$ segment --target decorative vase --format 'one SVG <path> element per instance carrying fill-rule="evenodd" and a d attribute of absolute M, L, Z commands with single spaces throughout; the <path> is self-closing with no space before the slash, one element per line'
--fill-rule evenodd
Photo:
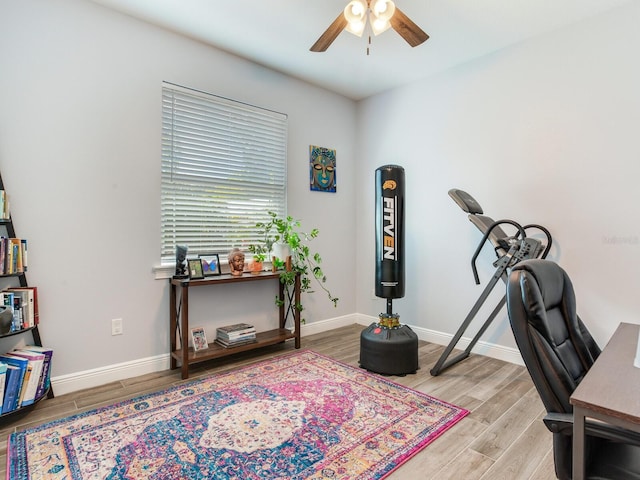
<path fill-rule="evenodd" d="M 8 307 L 4 306 L 0 306 L 0 335 L 4 335 L 10 333 L 13 320 L 13 312 Z"/>

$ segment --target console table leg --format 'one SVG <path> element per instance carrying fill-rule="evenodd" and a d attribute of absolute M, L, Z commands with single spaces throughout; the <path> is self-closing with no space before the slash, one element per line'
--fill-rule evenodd
<path fill-rule="evenodd" d="M 300 305 L 301 283 L 300 275 L 296 275 L 295 280 L 295 287 L 294 285 L 295 293 L 294 321 L 295 335 L 295 348 L 298 349 L 301 347 L 301 313 L 297 306 Z"/>
<path fill-rule="evenodd" d="M 176 349 L 176 339 L 177 317 L 177 302 L 176 297 L 177 293 L 177 289 L 175 285 L 171 284 L 170 293 L 170 352 L 173 353 Z M 175 358 L 170 354 L 170 366 L 171 370 L 177 369 L 177 363 Z"/>
<path fill-rule="evenodd" d="M 286 324 L 286 320 L 287 316 L 285 314 L 285 291 L 283 282 L 278 282 L 279 288 L 278 287 L 279 310 L 279 328 L 281 329 L 285 328 Z"/>
<path fill-rule="evenodd" d="M 182 379 L 187 379 L 189 375 L 188 367 L 189 369 L 188 355 L 189 351 L 188 342 L 188 332 L 189 328 L 188 321 L 188 294 L 189 288 L 183 285 L 182 290 L 181 305 L 182 309 L 181 316 L 181 344 L 182 360 L 181 371 Z"/>

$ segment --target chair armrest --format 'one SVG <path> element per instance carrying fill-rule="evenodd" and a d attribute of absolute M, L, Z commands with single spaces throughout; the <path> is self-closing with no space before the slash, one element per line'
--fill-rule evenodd
<path fill-rule="evenodd" d="M 640 446 L 640 433 L 597 421 L 585 420 L 585 431 L 587 435 L 602 438 L 616 442 Z M 555 413 L 551 412 L 546 414 L 543 420 L 549 431 L 569 436 L 573 435 L 573 414 L 563 413 Z"/>
<path fill-rule="evenodd" d="M 560 433 L 566 435 L 572 435 L 573 431 L 573 413 L 562 413 L 548 412 L 543 419 L 543 421 L 547 427 L 550 432 L 555 433 Z"/>

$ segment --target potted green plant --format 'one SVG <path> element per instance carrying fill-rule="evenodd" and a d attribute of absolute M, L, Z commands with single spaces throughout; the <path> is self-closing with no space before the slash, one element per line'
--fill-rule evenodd
<path fill-rule="evenodd" d="M 319 230 L 315 228 L 308 233 L 302 231 L 300 221 L 290 216 L 280 217 L 274 212 L 268 212 L 270 219 L 266 222 L 257 222 L 256 227 L 260 229 L 262 239 L 260 243 L 251 245 L 247 248 L 254 256 L 263 255 L 267 252 L 272 252 L 275 245 L 281 244 L 288 247 L 290 259 L 290 267 L 287 263 L 287 258 L 273 257 L 274 266 L 280 273 L 280 280 L 288 291 L 294 286 L 296 276 L 300 274 L 300 293 L 313 293 L 312 280 L 324 290 L 330 300 L 337 306 L 338 298 L 333 296 L 325 285 L 326 278 L 320 265 L 322 261 L 320 254 L 312 251 L 308 244 L 319 235 Z M 302 312 L 303 306 L 299 303 L 295 308 Z M 276 303 L 280 305 L 280 300 L 276 297 Z"/>
<path fill-rule="evenodd" d="M 263 262 L 267 259 L 268 252 L 264 246 L 260 245 L 255 245 L 253 250 L 250 245 L 249 249 L 253 256 L 253 260 L 251 264 L 251 273 L 257 275 L 262 271 L 263 267 Z"/>

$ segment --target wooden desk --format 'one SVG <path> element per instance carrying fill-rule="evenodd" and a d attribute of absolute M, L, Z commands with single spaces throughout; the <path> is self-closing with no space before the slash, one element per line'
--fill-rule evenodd
<path fill-rule="evenodd" d="M 640 433 L 640 369 L 633 365 L 636 354 L 640 325 L 621 323 L 592 367 L 571 396 L 570 401 L 574 408 L 573 443 L 573 480 L 584 480 L 585 468 L 584 448 L 585 444 L 585 417 L 593 418 Z"/>
<path fill-rule="evenodd" d="M 284 286 L 279 280 L 279 273 L 262 272 L 259 276 L 246 273 L 238 277 L 229 275 L 215 276 L 197 280 L 183 279 L 170 279 L 170 327 L 171 369 L 175 369 L 180 361 L 182 379 L 187 379 L 189 375 L 188 366 L 192 364 L 241 352 L 294 339 L 296 349 L 301 347 L 300 326 L 301 322 L 299 310 L 289 306 L 300 304 L 300 296 L 301 290 L 300 275 L 296 276 L 293 292 L 293 298 L 286 299 Z M 190 335 L 189 324 L 189 288 L 230 284 L 240 284 L 246 282 L 264 281 L 267 280 L 278 281 L 278 297 L 281 304 L 279 308 L 279 328 L 257 333 L 257 342 L 229 348 L 225 348 L 209 340 L 209 348 L 195 352 L 187 343 Z M 285 327 L 289 310 L 293 312 L 293 331 Z M 179 338 L 180 348 L 176 345 Z M 285 301 L 290 304 L 285 308 Z"/>

